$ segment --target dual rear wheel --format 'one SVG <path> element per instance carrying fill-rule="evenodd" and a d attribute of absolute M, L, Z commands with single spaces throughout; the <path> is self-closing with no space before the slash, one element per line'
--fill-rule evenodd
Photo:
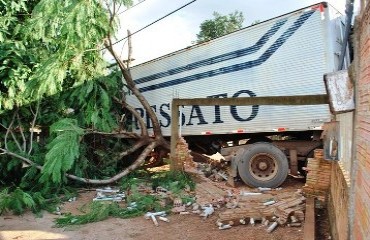
<path fill-rule="evenodd" d="M 253 144 L 247 145 L 243 152 L 239 155 L 237 160 L 238 164 L 238 171 L 239 175 L 244 182 L 248 185 L 252 187 L 267 187 L 274 188 L 280 186 L 285 180 L 288 174 L 289 170 L 289 166 L 287 158 L 281 150 L 270 143 L 262 142 L 258 142 Z"/>

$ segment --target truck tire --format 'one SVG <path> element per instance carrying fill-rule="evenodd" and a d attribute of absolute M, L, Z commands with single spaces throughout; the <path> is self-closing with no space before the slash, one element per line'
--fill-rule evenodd
<path fill-rule="evenodd" d="M 238 171 L 239 175 L 244 182 L 248 185 L 252 187 L 267 187 L 274 188 L 280 186 L 285 180 L 288 174 L 289 168 L 287 157 L 285 155 L 280 149 L 269 143 L 262 142 L 258 142 L 247 146 L 243 153 L 239 156 L 238 163 Z"/>

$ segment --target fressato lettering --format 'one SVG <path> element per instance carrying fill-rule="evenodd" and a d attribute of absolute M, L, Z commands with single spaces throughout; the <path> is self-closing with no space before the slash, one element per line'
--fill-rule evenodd
<path fill-rule="evenodd" d="M 180 110 L 181 116 L 181 125 L 183 126 L 215 124 L 225 123 L 224 122 L 222 114 L 221 107 L 217 105 L 213 106 L 212 114 L 208 113 L 210 112 L 205 113 L 204 107 L 197 105 L 190 106 L 182 106 L 182 109 Z M 257 116 L 259 109 L 259 105 L 255 105 L 251 106 L 228 106 L 229 110 L 229 114 L 233 117 L 233 119 L 239 122 L 244 122 L 253 120 Z M 170 103 L 161 103 L 163 104 L 152 105 L 151 107 L 157 115 L 161 127 L 166 128 L 170 127 L 171 123 L 171 112 Z M 249 90 L 241 90 L 229 96 L 227 93 L 223 93 L 210 96 L 206 96 L 209 98 L 246 97 L 256 97 L 256 95 L 253 91 Z M 148 129 L 153 128 L 149 116 L 143 108 L 134 108 L 145 121 Z M 246 114 L 246 112 L 241 113 L 240 108 L 250 108 L 250 113 Z M 135 129 L 139 129 L 138 120 L 134 118 Z M 185 108 L 191 108 L 186 111 L 185 112 Z"/>

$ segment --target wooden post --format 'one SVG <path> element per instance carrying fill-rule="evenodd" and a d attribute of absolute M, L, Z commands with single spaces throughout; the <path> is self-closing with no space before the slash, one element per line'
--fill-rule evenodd
<path fill-rule="evenodd" d="M 304 232 L 304 240 L 314 240 L 315 238 L 315 198 L 313 197 L 308 197 L 306 200 L 306 211 L 305 215 Z"/>
<path fill-rule="evenodd" d="M 178 159 L 176 159 L 176 147 L 179 137 L 179 106 L 177 103 L 176 99 L 172 99 L 171 110 L 171 135 L 170 152 L 170 162 L 171 162 L 170 166 L 170 170 L 181 170 L 181 163 L 178 162 Z"/>
<path fill-rule="evenodd" d="M 290 160 L 290 173 L 295 176 L 299 175 L 298 174 L 298 165 L 297 154 L 297 150 L 293 149 L 291 149 L 289 150 Z"/>

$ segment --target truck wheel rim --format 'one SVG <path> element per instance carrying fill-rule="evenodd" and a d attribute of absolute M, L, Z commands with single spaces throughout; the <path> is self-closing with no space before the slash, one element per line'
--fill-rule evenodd
<path fill-rule="evenodd" d="M 277 160 L 272 156 L 266 153 L 261 153 L 254 155 L 249 162 L 249 171 L 250 173 L 255 179 L 263 181 L 267 181 L 272 179 L 277 175 L 278 169 Z"/>

